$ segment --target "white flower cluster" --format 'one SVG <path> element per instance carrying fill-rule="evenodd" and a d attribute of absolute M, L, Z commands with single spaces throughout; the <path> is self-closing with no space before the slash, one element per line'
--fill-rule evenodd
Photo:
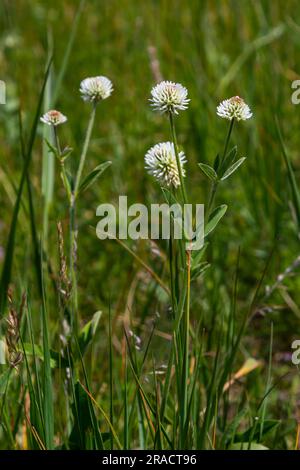
<path fill-rule="evenodd" d="M 238 96 L 234 96 L 221 102 L 217 108 L 217 115 L 222 118 L 230 120 L 235 119 L 238 121 L 250 119 L 252 117 L 252 113 L 248 105 L 244 101 L 243 99 Z"/>
<path fill-rule="evenodd" d="M 179 175 L 174 147 L 173 143 L 169 142 L 162 142 L 164 143 L 159 143 L 150 149 L 148 151 L 145 156 L 145 167 L 149 174 L 153 176 L 161 183 L 167 186 L 174 186 L 176 189 L 180 184 L 180 179 Z M 186 163 L 186 159 L 184 153 L 180 152 L 179 154 L 182 176 L 185 176 L 185 171 L 183 168 L 183 164 Z"/>
<path fill-rule="evenodd" d="M 188 94 L 188 90 L 180 84 L 169 81 L 163 81 L 152 88 L 150 102 L 154 109 L 162 113 L 169 112 L 177 115 L 179 110 L 186 110 L 188 106 L 190 100 L 187 98 Z"/>
<path fill-rule="evenodd" d="M 50 110 L 44 114 L 40 119 L 44 124 L 55 126 L 62 124 L 67 121 L 67 117 L 65 116 L 60 112 L 56 110 Z"/>
<path fill-rule="evenodd" d="M 83 80 L 80 85 L 80 92 L 82 97 L 84 101 L 95 102 L 108 98 L 111 94 L 113 90 L 113 86 L 111 81 L 107 77 L 101 76 L 97 76 L 95 77 L 90 77 Z"/>

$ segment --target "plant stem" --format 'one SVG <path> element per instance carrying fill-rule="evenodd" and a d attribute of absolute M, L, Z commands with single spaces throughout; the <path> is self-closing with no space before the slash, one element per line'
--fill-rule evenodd
<path fill-rule="evenodd" d="M 78 294 L 76 270 L 77 244 L 76 210 L 76 205 L 79 187 L 89 145 L 94 124 L 97 103 L 93 103 L 91 114 L 89 120 L 85 138 L 80 158 L 79 166 L 76 174 L 74 188 L 70 197 L 70 210 L 69 208 L 70 216 L 70 268 L 72 284 L 72 328 L 76 338 L 78 334 L 79 319 L 78 316 Z"/>
<path fill-rule="evenodd" d="M 76 241 L 77 237 L 76 234 L 77 230 L 76 225 L 76 201 L 73 193 L 71 197 L 69 212 L 70 216 L 70 268 L 72 287 L 72 307 L 71 324 L 72 330 L 77 338 L 78 331 L 78 298 L 77 287 L 76 264 L 76 255 L 77 251 L 76 246 L 77 242 Z"/>
<path fill-rule="evenodd" d="M 176 253 L 175 252 L 174 231 L 174 222 L 172 216 L 170 219 L 171 231 L 170 229 L 169 251 L 169 259 L 170 281 L 170 287 L 172 306 L 172 310 L 173 320 L 175 319 L 176 315 L 177 300 L 176 297 L 175 281 L 174 274 L 174 262 Z M 173 190 L 171 190 L 173 195 L 174 195 Z"/>
<path fill-rule="evenodd" d="M 218 185 L 218 182 L 216 181 L 215 180 L 212 184 L 209 199 L 209 203 L 208 201 L 207 207 L 206 220 L 208 220 L 211 211 L 212 205 L 214 200 Z"/>
<path fill-rule="evenodd" d="M 229 143 L 233 127 L 234 123 L 234 117 L 230 122 L 229 131 L 228 129 L 227 137 L 225 143 L 224 150 L 220 165 L 220 169 L 222 169 L 222 166 L 225 160 Z"/>
<path fill-rule="evenodd" d="M 182 449 L 184 447 L 186 438 L 185 431 L 187 427 L 188 397 L 188 386 L 189 364 L 189 334 L 190 312 L 190 280 L 191 258 L 191 251 L 186 249 L 186 260 L 183 261 L 186 276 L 184 276 L 184 284 L 186 283 L 187 292 L 185 306 L 186 306 L 185 315 L 185 321 L 178 339 L 178 343 L 181 350 L 182 347 L 183 355 L 180 352 L 183 373 L 181 390 L 180 393 L 181 404 L 180 423 L 180 444 Z M 183 203 L 188 205 L 188 200 L 185 186 L 182 171 L 178 148 L 174 119 L 172 113 L 169 113 L 169 117 L 172 137 L 176 159 L 177 166 L 179 177 Z M 176 318 L 175 324 L 177 324 L 178 319 Z M 182 308 L 184 308 L 184 301 L 182 304 Z M 181 294 L 184 295 L 184 288 Z"/>
<path fill-rule="evenodd" d="M 190 285 L 191 279 L 190 275 L 191 269 L 191 251 L 187 249 L 186 254 L 187 283 L 186 305 L 185 326 L 184 350 L 183 373 L 183 381 L 182 400 L 183 404 L 182 411 L 181 427 L 180 432 L 181 447 L 184 447 L 186 439 L 186 432 L 188 428 L 187 417 L 188 419 L 188 388 L 189 366 L 189 345 L 190 315 Z"/>
<path fill-rule="evenodd" d="M 61 172 L 61 176 L 66 190 L 68 197 L 70 203 L 71 200 L 71 194 L 70 187 L 67 176 L 65 168 L 64 160 L 62 158 L 60 161 Z"/>
<path fill-rule="evenodd" d="M 53 127 L 54 138 L 57 151 L 58 151 L 59 157 L 61 157 L 61 149 L 59 140 L 56 126 L 53 125 L 52 127 Z"/>
<path fill-rule="evenodd" d="M 207 206 L 206 221 L 207 221 L 210 215 L 213 204 L 219 184 L 219 180 L 217 180 L 212 183 L 209 199 Z M 230 124 L 227 135 L 226 139 L 223 153 L 221 161 L 219 167 L 220 170 L 222 170 L 226 156 L 230 139 L 234 123 L 234 117 L 230 122 Z"/>
<path fill-rule="evenodd" d="M 76 264 L 76 234 L 76 223 L 75 214 L 76 216 L 75 205 L 76 201 L 75 200 L 74 193 L 70 191 L 70 186 L 67 179 L 64 162 L 62 155 L 61 148 L 56 127 L 54 125 L 53 127 L 55 144 L 57 149 L 61 168 L 61 174 L 68 197 L 69 203 L 70 231 L 70 271 L 72 286 L 71 326 L 72 330 L 75 334 L 76 337 L 78 333 L 78 296 L 77 291 Z M 84 148 L 86 144 L 86 140 L 84 146 Z"/>
<path fill-rule="evenodd" d="M 175 126 L 174 119 L 172 114 L 170 111 L 169 116 L 170 124 L 172 137 L 175 153 L 177 166 L 180 182 L 181 191 L 184 204 L 188 203 L 186 191 L 183 177 L 182 173 L 182 169 L 179 154 L 177 140 Z"/>
<path fill-rule="evenodd" d="M 74 196 L 75 200 L 76 200 L 78 193 L 78 191 L 82 174 L 86 157 L 87 152 L 89 145 L 94 124 L 96 109 L 97 104 L 96 101 L 93 105 L 92 110 L 88 124 L 84 143 L 80 159 L 79 165 L 76 176 L 75 180 L 74 191 Z"/>
<path fill-rule="evenodd" d="M 68 181 L 64 163 L 64 158 L 63 160 L 62 155 L 61 148 L 59 140 L 56 126 L 53 126 L 55 144 L 58 152 L 58 157 L 60 164 L 61 171 L 61 175 L 64 185 L 66 191 L 68 196 L 69 201 L 70 203 L 71 198 L 71 194 L 69 182 Z"/>

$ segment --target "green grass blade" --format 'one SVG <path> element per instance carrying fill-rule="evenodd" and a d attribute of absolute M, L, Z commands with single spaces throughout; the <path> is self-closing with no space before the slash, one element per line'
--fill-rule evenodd
<path fill-rule="evenodd" d="M 300 192 L 296 180 L 292 165 L 287 153 L 284 143 L 279 123 L 277 116 L 276 119 L 276 127 L 279 140 L 283 157 L 286 165 L 291 192 L 294 209 L 296 214 L 298 232 L 300 229 Z"/>
<path fill-rule="evenodd" d="M 25 161 L 24 161 L 22 173 L 12 217 L 8 239 L 6 246 L 5 255 L 0 284 L 0 311 L 3 312 L 6 305 L 7 290 L 10 282 L 14 253 L 16 229 L 23 190 L 31 159 L 33 147 L 36 135 L 37 127 L 41 111 L 43 98 L 51 64 L 52 61 L 50 60 L 46 70 L 43 83 L 38 102 L 32 127 L 27 151 Z"/>
<path fill-rule="evenodd" d="M 43 395 L 43 410 L 44 416 L 45 436 L 45 440 L 46 448 L 50 450 L 53 449 L 54 443 L 53 441 L 54 437 L 54 412 L 53 397 L 52 384 L 51 363 L 51 359 L 49 339 L 49 327 L 46 308 L 46 303 L 45 294 L 43 290 L 43 300 L 41 308 L 42 321 L 43 339 L 44 360 Z"/>
<path fill-rule="evenodd" d="M 75 38 L 78 29 L 79 21 L 81 17 L 85 4 L 86 0 L 81 0 L 78 7 L 75 18 L 73 22 L 71 31 L 63 59 L 56 82 L 54 91 L 53 96 L 53 105 L 55 105 L 59 94 L 64 77 L 66 73 Z"/>

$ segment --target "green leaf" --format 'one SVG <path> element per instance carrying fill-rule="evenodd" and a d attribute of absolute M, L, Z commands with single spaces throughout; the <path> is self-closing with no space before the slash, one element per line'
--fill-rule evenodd
<path fill-rule="evenodd" d="M 63 160 L 67 160 L 65 159 L 73 152 L 73 148 L 67 146 L 67 147 L 64 148 L 61 153 L 61 157 Z"/>
<path fill-rule="evenodd" d="M 78 194 L 83 192 L 91 186 L 101 175 L 112 163 L 110 160 L 99 165 L 95 168 L 88 174 L 80 185 L 78 192 Z"/>
<path fill-rule="evenodd" d="M 218 177 L 216 172 L 214 168 L 206 164 L 202 163 L 198 163 L 199 166 L 203 173 L 212 181 L 216 181 Z"/>
<path fill-rule="evenodd" d="M 55 172 L 55 155 L 53 159 L 53 153 L 48 144 L 47 139 L 53 139 L 53 129 L 47 125 L 43 125 L 42 128 L 43 137 L 42 154 L 42 184 L 41 188 L 44 199 L 44 220 L 45 224 L 43 236 L 46 236 L 48 226 L 50 206 L 53 200 Z M 49 73 L 49 77 L 46 86 L 44 95 L 43 106 L 44 112 L 46 112 L 50 109 L 54 109 L 51 105 L 54 72 L 52 67 Z M 47 37 L 47 55 L 49 59 L 53 54 L 52 42 L 49 34 Z"/>
<path fill-rule="evenodd" d="M 219 167 L 220 163 L 220 156 L 221 155 L 217 154 L 214 161 L 213 166 L 214 170 L 216 171 L 214 172 L 218 172 Z"/>
<path fill-rule="evenodd" d="M 207 270 L 210 266 L 207 262 L 203 261 L 202 260 L 203 257 L 206 251 L 208 244 L 208 242 L 206 242 L 201 249 L 196 251 L 192 251 L 191 268 L 191 280 L 195 280 L 196 279 Z"/>
<path fill-rule="evenodd" d="M 218 173 L 220 174 L 224 174 L 231 165 L 236 161 L 237 151 L 237 146 L 234 146 L 226 155 L 225 157 L 222 165 L 220 165 Z"/>
<path fill-rule="evenodd" d="M 175 196 L 171 191 L 166 188 L 162 187 L 162 191 L 167 204 L 171 205 L 174 204 L 179 204 Z"/>
<path fill-rule="evenodd" d="M 237 147 L 236 145 L 226 154 L 225 161 L 228 165 L 230 161 L 230 163 L 231 163 L 236 160 L 237 151 Z"/>
<path fill-rule="evenodd" d="M 58 151 L 50 142 L 46 137 L 45 140 L 44 138 L 46 144 L 48 148 L 49 153 L 52 153 L 57 159 L 59 156 L 59 155 Z"/>
<path fill-rule="evenodd" d="M 238 160 L 232 165 L 227 169 L 221 178 L 221 182 L 222 181 L 228 178 L 231 174 L 235 172 L 238 168 L 246 159 L 246 157 L 243 157 Z"/>
<path fill-rule="evenodd" d="M 92 433 L 96 419 L 92 403 L 90 398 L 79 382 L 76 382 L 74 389 L 74 402 L 72 406 L 72 411 L 74 419 L 74 423 L 73 428 L 69 437 L 69 448 L 72 450 L 94 450 L 95 447 L 91 438 Z"/>
<path fill-rule="evenodd" d="M 191 271 L 191 280 L 195 280 L 207 270 L 210 266 L 210 264 L 206 262 L 202 262 Z"/>
<path fill-rule="evenodd" d="M 195 269 L 198 266 L 202 259 L 204 255 L 209 244 L 208 242 L 205 242 L 203 246 L 200 250 L 195 250 L 190 253 L 192 253 L 191 264 L 191 270 Z"/>
<path fill-rule="evenodd" d="M 219 206 L 213 210 L 205 227 L 204 234 L 206 236 L 215 229 L 217 225 L 226 212 L 228 207 L 227 205 L 222 205 L 220 206 Z"/>
<path fill-rule="evenodd" d="M 74 185 L 75 183 L 74 179 L 74 175 L 72 175 L 67 169 L 66 171 L 66 176 L 68 180 L 68 182 L 72 190 L 74 189 Z"/>
<path fill-rule="evenodd" d="M 103 311 L 99 311 L 94 314 L 92 318 L 82 329 L 79 334 L 79 338 L 78 338 L 80 350 L 82 355 L 83 355 L 87 348 L 89 344 L 92 340 L 94 336 L 100 320 Z"/>

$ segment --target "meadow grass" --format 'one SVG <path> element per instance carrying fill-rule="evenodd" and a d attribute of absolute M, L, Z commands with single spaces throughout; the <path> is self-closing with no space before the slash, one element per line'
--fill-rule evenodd
<path fill-rule="evenodd" d="M 7 103 L 1 107 L 0 222 L 0 449 L 294 449 L 299 447 L 299 372 L 291 360 L 291 345 L 299 329 L 299 240 L 300 210 L 298 144 L 298 108 L 291 103 L 291 81 L 299 78 L 297 67 L 300 46 L 297 1 L 146 1 L 4 1 L 0 2 L 0 47 L 1 79 L 6 81 Z M 96 207 L 103 202 L 117 203 L 119 195 L 127 195 L 130 203 L 190 202 L 207 204 L 205 247 L 199 252 L 189 252 L 180 241 L 118 240 L 100 241 L 96 236 Z M 177 191 L 164 190 L 144 169 L 144 154 L 157 142 L 174 141 L 177 158 L 182 148 L 187 158 L 186 175 Z M 149 107 L 150 90 L 161 79 L 177 81 L 189 89 L 189 108 L 176 116 L 160 116 Z M 79 84 L 85 77 L 105 74 L 114 84 L 113 94 L 94 108 L 80 99 Z M 230 123 L 216 116 L 216 107 L 225 98 L 241 95 L 254 113 L 250 121 Z M 58 108 L 69 120 L 52 135 L 51 128 L 40 123 L 40 116 L 50 108 Z M 235 158 L 235 171 L 223 181 L 218 181 Z"/>

